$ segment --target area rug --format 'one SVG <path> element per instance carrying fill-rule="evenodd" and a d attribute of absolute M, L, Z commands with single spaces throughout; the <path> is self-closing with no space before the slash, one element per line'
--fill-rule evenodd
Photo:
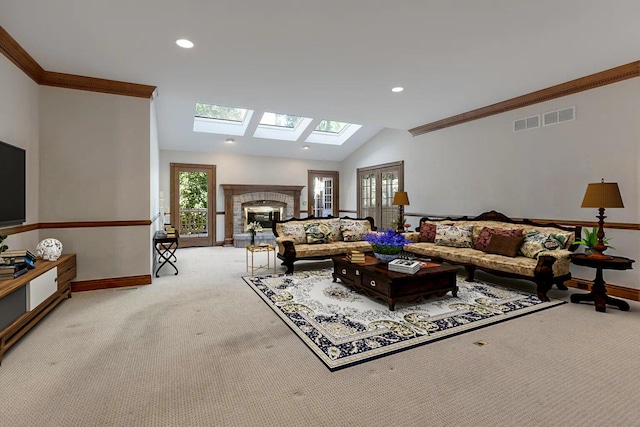
<path fill-rule="evenodd" d="M 459 275 L 457 282 L 459 289 L 455 298 L 449 293 L 442 297 L 418 300 L 414 302 L 396 302 L 395 311 L 390 311 L 386 301 L 371 298 L 344 285 L 340 281 L 332 282 L 332 269 L 299 271 L 291 275 L 278 274 L 261 276 L 243 277 L 245 281 L 316 355 L 332 371 L 446 338 L 565 303 L 559 300 L 543 302 L 534 295 L 479 281 L 467 282 Z"/>

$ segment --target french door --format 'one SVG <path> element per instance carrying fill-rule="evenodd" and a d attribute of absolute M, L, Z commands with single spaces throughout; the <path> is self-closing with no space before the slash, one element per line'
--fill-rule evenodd
<path fill-rule="evenodd" d="M 215 165 L 206 165 L 170 163 L 171 192 L 171 223 L 179 232 L 179 247 L 212 246 L 215 241 Z"/>
<path fill-rule="evenodd" d="M 394 194 L 398 191 L 404 191 L 404 180 L 403 176 L 404 168 L 404 161 L 396 162 L 357 169 L 358 181 L 358 189 L 357 193 L 358 201 L 358 217 L 362 218 L 369 216 L 373 217 L 375 224 L 379 229 L 394 228 L 392 222 L 397 220 L 399 213 L 399 207 L 393 205 Z"/>
<path fill-rule="evenodd" d="M 325 171 L 309 170 L 308 173 L 308 216 L 325 217 L 330 215 L 335 216 L 339 216 L 339 173 L 336 171 Z"/>

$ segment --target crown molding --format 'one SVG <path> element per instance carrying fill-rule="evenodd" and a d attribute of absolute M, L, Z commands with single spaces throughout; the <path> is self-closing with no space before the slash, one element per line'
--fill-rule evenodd
<path fill-rule="evenodd" d="M 542 102 L 610 84 L 640 76 L 640 60 L 631 63 L 590 75 L 534 92 L 494 104 L 443 119 L 410 129 L 408 130 L 414 137 L 448 127 L 479 119 Z"/>
<path fill-rule="evenodd" d="M 60 73 L 44 70 L 7 32 L 4 28 L 0 26 L 0 52 L 4 55 L 29 77 L 40 85 L 59 87 L 87 91 L 151 99 L 156 88 L 155 86 L 132 83 L 89 77 Z"/>
<path fill-rule="evenodd" d="M 4 55 L 29 77 L 37 83 L 40 84 L 45 71 L 6 31 L 1 25 L 0 28 L 0 52 Z"/>

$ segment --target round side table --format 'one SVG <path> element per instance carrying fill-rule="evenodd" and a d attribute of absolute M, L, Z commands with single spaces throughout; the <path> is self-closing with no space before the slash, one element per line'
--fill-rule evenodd
<path fill-rule="evenodd" d="M 622 311 L 629 311 L 629 304 L 625 301 L 610 297 L 606 293 L 606 289 L 605 282 L 603 278 L 603 269 L 618 270 L 623 270 L 632 269 L 632 265 L 635 261 L 631 259 L 622 257 L 612 257 L 608 259 L 589 258 L 586 254 L 571 254 L 571 262 L 577 265 L 584 266 L 596 269 L 596 276 L 590 293 L 586 294 L 573 294 L 569 297 L 572 303 L 579 303 L 583 301 L 594 302 L 596 311 L 601 312 L 606 312 L 606 304 L 617 307 Z"/>

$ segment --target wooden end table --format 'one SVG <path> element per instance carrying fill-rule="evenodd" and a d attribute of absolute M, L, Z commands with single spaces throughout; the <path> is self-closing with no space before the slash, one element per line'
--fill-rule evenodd
<path fill-rule="evenodd" d="M 584 266 L 596 269 L 596 276 L 590 293 L 586 294 L 573 294 L 569 297 L 572 303 L 579 303 L 583 301 L 594 302 L 596 311 L 601 312 L 606 312 L 606 304 L 617 307 L 622 311 L 629 311 L 630 305 L 625 301 L 607 296 L 605 282 L 603 278 L 603 269 L 620 270 L 632 269 L 632 265 L 635 261 L 631 259 L 622 257 L 611 257 L 611 259 L 604 259 L 590 258 L 585 254 L 571 254 L 571 262 L 577 265 Z"/>

